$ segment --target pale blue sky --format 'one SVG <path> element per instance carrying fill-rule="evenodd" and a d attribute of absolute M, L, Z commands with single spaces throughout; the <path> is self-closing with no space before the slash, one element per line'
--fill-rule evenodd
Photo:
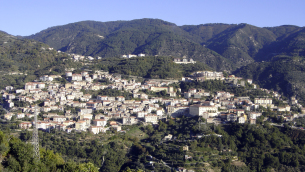
<path fill-rule="evenodd" d="M 106 0 L 30 0 L 0 0 L 0 30 L 4 31 L 10 34 L 25 36 L 34 34 L 49 27 L 61 25 L 86 20 L 92 20 L 106 22 L 106 21 L 129 20 L 145 18 L 156 18 L 177 24 L 178 26 L 185 25 L 194 25 L 210 23 L 226 23 L 231 24 L 246 23 L 260 27 L 276 26 L 283 25 L 290 25 L 305 26 L 305 0 L 212 0 L 191 0 L 189 1 L 183 0 Z"/>

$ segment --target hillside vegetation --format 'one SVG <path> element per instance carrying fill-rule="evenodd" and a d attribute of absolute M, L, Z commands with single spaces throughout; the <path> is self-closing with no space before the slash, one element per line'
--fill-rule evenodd
<path fill-rule="evenodd" d="M 288 57 L 281 57 L 269 62 L 255 62 L 243 67 L 238 70 L 234 72 L 237 76 L 241 76 L 241 77 L 253 79 L 254 82 L 259 84 L 261 87 L 281 92 L 288 96 L 296 95 L 304 104 L 305 98 L 305 86 L 304 88 L 305 80 L 305 58 L 296 57 L 292 58 Z"/>
<path fill-rule="evenodd" d="M 1 162 L 0 167 L 0 171 L 6 171 L 15 172 L 22 171 L 26 172 L 35 171 L 67 171 L 65 172 L 72 171 L 77 171 L 82 172 L 84 171 L 97 172 L 99 169 L 89 162 L 87 163 L 76 163 L 72 161 L 65 162 L 61 155 L 57 153 L 53 153 L 53 151 L 40 148 L 40 160 L 34 158 L 34 154 L 33 145 L 29 143 L 26 143 L 17 138 L 7 134 L 4 134 L 0 129 L 0 144 L 1 148 L 0 153 L 0 157 Z"/>
<path fill-rule="evenodd" d="M 181 79 L 182 76 L 187 76 L 196 71 L 213 70 L 205 64 L 200 62 L 193 64 L 178 64 L 174 63 L 172 57 L 163 57 L 161 56 L 157 57 L 153 56 L 153 57 L 147 56 L 149 57 L 140 57 L 128 59 L 114 58 L 108 58 L 100 60 L 94 65 L 89 68 L 95 70 L 100 70 L 100 69 L 108 71 L 112 73 L 118 73 L 126 75 L 130 75 L 139 76 L 147 78 L 165 79 L 168 78 Z"/>
<path fill-rule="evenodd" d="M 4 32 L 0 32 L 0 77 L 2 82 L 0 84 L 0 88 L 3 88 L 4 86 L 11 85 L 24 87 L 24 83 L 34 80 L 38 76 L 45 74 L 58 74 L 64 72 L 66 67 L 75 67 L 80 65 L 68 59 L 68 55 L 65 53 L 59 53 L 55 50 L 49 49 L 49 46 L 43 43 L 33 40 L 23 39 L 19 39 L 16 37 L 8 34 Z"/>

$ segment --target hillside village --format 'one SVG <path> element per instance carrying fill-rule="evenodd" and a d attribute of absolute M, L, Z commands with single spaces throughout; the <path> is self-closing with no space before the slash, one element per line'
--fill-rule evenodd
<path fill-rule="evenodd" d="M 291 121 L 302 114 L 291 113 L 291 106 L 296 106 L 305 111 L 294 97 L 288 102 L 286 106 L 278 107 L 273 104 L 272 98 L 280 100 L 282 96 L 276 92 L 257 87 L 252 81 L 230 75 L 228 77 L 224 77 L 222 72 L 204 71 L 195 72 L 191 76 L 182 78 L 180 82 L 191 82 L 198 81 L 203 82 L 207 80 L 223 80 L 232 87 L 244 87 L 246 83 L 254 89 L 259 89 L 267 93 L 272 95 L 272 97 L 255 97 L 254 102 L 248 97 L 237 97 L 232 93 L 222 91 L 212 92 L 207 90 L 191 88 L 187 91 L 182 93 L 180 88 L 175 88 L 171 85 L 179 81 L 146 80 L 145 82 L 138 82 L 134 79 L 124 79 L 119 75 L 110 74 L 103 71 L 95 71 L 90 75 L 88 71 L 83 71 L 80 73 L 75 73 L 71 70 L 67 70 L 65 76 L 55 75 L 45 75 L 40 77 L 38 81 L 29 82 L 25 84 L 24 89 L 16 89 L 12 86 L 7 86 L 5 90 L 1 90 L 3 102 L 3 107 L 11 111 L 3 116 L 4 119 L 9 121 L 13 118 L 21 120 L 30 119 L 34 116 L 35 108 L 35 103 L 40 102 L 38 111 L 43 115 L 37 123 L 38 128 L 47 131 L 54 129 L 69 132 L 74 130 L 79 131 L 89 131 L 95 134 L 112 129 L 117 131 L 121 131 L 121 125 L 131 125 L 139 123 L 148 124 L 158 124 L 158 121 L 170 117 L 193 116 L 201 116 L 206 119 L 207 123 L 221 124 L 222 123 L 232 122 L 256 124 L 256 119 L 262 115 L 261 107 L 269 108 L 275 111 L 285 112 L 284 116 L 281 115 L 285 121 Z M 90 94 L 84 94 L 85 91 L 97 91 L 106 89 L 122 91 L 129 93 L 132 97 L 101 95 L 94 97 Z M 30 129 L 33 125 L 33 121 L 24 121 L 19 124 L 19 128 L 24 129 Z M 167 96 L 159 97 L 152 96 L 146 93 L 148 90 L 150 93 L 157 92 L 163 92 Z M 28 106 L 15 106 L 16 102 L 29 102 Z M 58 79 L 64 77 L 67 81 L 65 84 L 58 82 Z M 102 84 L 99 80 L 107 80 L 111 84 Z M 208 102 L 206 97 L 210 97 Z"/>
<path fill-rule="evenodd" d="M 32 35 L 26 36 L 14 36 L 0 30 L 0 59 L 1 63 L 0 104 L 0 171 L 59 171 L 142 172 L 146 171 L 179 172 L 207 171 L 212 172 L 233 172 L 263 171 L 286 172 L 305 171 L 305 73 L 305 27 L 293 25 L 282 25 L 271 27 L 260 27 L 245 23 L 236 24 L 212 23 L 193 25 L 179 25 L 159 19 L 144 18 L 128 21 L 124 20 L 103 22 L 88 20 L 50 27 Z"/>

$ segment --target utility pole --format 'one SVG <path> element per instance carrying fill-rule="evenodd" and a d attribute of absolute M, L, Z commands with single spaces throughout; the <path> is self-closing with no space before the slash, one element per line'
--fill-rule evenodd
<path fill-rule="evenodd" d="M 39 144 L 38 128 L 37 123 L 37 113 L 38 115 L 37 105 L 35 105 L 34 121 L 35 126 L 33 128 L 33 133 L 32 140 L 34 148 L 33 147 L 34 151 L 34 159 L 38 160 L 39 161 L 40 159 Z"/>

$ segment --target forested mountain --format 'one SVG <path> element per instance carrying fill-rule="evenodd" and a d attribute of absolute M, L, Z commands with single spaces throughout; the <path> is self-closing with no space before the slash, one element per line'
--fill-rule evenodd
<path fill-rule="evenodd" d="M 217 52 L 223 56 L 236 64 L 236 67 L 240 67 L 244 65 L 248 64 L 254 61 L 256 55 L 259 51 L 261 49 L 265 46 L 276 40 L 276 36 L 270 31 L 266 29 L 257 27 L 251 25 L 245 24 L 240 24 L 236 26 L 229 28 L 223 32 L 215 36 L 208 41 L 207 47 Z"/>
<path fill-rule="evenodd" d="M 46 43 L 52 47 L 66 52 L 92 56 L 113 57 L 117 57 L 123 54 L 136 54 L 143 53 L 149 55 L 175 56 L 178 57 L 186 56 L 205 63 L 211 67 L 218 70 L 232 69 L 230 62 L 218 54 L 193 41 L 193 36 L 192 36 L 174 24 L 160 20 L 152 19 L 143 19 L 139 20 L 128 21 L 106 22 L 84 21 L 61 26 L 53 27 L 31 36 L 27 37 L 33 39 Z"/>
<path fill-rule="evenodd" d="M 243 67 L 242 67 L 233 73 L 239 76 L 246 78 L 251 78 L 256 83 L 260 85 L 261 87 L 281 92 L 288 96 L 296 95 L 298 99 L 305 103 L 305 91 L 304 87 L 305 83 L 305 59 L 298 57 L 291 58 L 285 57 L 278 57 L 274 60 L 269 62 L 255 62 Z"/>
<path fill-rule="evenodd" d="M 272 59 L 272 57 L 282 54 L 290 56 L 305 56 L 304 50 L 305 46 L 304 37 L 305 28 L 291 25 L 286 25 L 275 27 L 271 27 L 261 28 L 247 24 L 232 25 L 226 24 L 204 24 L 206 25 L 188 26 L 182 26 L 180 27 L 191 35 L 193 41 L 206 46 L 206 47 L 215 51 L 235 64 L 235 67 L 240 67 L 245 65 L 254 61 L 268 61 Z"/>
<path fill-rule="evenodd" d="M 185 56 L 189 57 L 207 64 L 216 70 L 231 70 L 246 65 L 255 61 L 265 61 L 280 53 L 304 53 L 304 51 L 299 49 L 303 39 L 304 28 L 293 26 L 285 26 L 262 28 L 246 24 L 217 24 L 193 25 L 178 26 L 172 23 L 156 19 L 140 19 L 129 21 L 100 22 L 92 21 L 85 21 L 49 28 L 33 35 L 26 37 L 43 42 L 59 50 L 66 52 L 92 56 L 113 57 L 117 57 L 123 54 L 135 54 L 142 53 L 153 56 L 155 55 L 180 57 Z"/>
<path fill-rule="evenodd" d="M 304 27 L 288 26 L 278 26 L 280 27 L 268 28 L 267 29 L 273 32 L 276 36 L 276 41 L 272 42 L 270 45 L 266 46 L 256 55 L 256 59 L 257 61 L 262 60 L 270 60 L 271 58 L 280 54 L 284 55 L 293 56 L 305 56 L 305 29 Z"/>
<path fill-rule="evenodd" d="M 192 40 L 198 43 L 205 45 L 207 42 L 209 40 L 215 36 L 229 28 L 235 27 L 237 25 L 233 24 L 226 24 L 218 23 L 220 24 L 215 23 L 217 24 L 212 24 L 190 25 L 186 25 L 179 27 L 182 29 L 187 32 L 192 36 Z"/>

